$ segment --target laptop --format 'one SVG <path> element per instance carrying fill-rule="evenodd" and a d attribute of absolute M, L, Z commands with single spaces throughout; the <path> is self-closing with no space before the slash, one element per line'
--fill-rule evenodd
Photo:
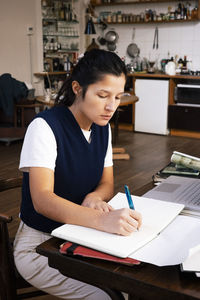
<path fill-rule="evenodd" d="M 186 177 L 176 176 L 170 176 L 157 186 L 148 192 L 143 195 L 145 197 L 150 198 L 172 202 L 183 204 L 185 205 L 185 210 L 184 208 L 185 213 L 192 214 L 196 215 L 200 217 L 200 179 Z"/>

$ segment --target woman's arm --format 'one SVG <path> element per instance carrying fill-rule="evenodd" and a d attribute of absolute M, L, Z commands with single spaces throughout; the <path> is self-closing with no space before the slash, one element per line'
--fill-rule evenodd
<path fill-rule="evenodd" d="M 108 212 L 79 205 L 73 203 L 56 195 L 54 192 L 54 172 L 48 168 L 31 167 L 29 176 L 30 184 L 30 191 L 34 207 L 37 212 L 49 218 L 59 222 L 84 226 L 89 227 L 108 232 L 124 235 L 128 235 L 139 227 L 141 223 L 141 215 L 135 211 L 128 209 L 112 210 Z M 98 188 L 101 196 L 103 195 L 101 183 Z M 110 187 L 107 186 L 107 190 L 111 191 Z M 102 179 L 103 181 L 104 175 Z"/>
<path fill-rule="evenodd" d="M 113 171 L 113 167 L 105 167 L 102 176 L 101 180 L 99 184 L 95 190 L 87 195 L 86 196 L 82 203 L 83 206 L 89 207 L 101 210 L 107 212 L 113 208 L 105 202 L 108 202 L 113 196 L 114 186 Z"/>

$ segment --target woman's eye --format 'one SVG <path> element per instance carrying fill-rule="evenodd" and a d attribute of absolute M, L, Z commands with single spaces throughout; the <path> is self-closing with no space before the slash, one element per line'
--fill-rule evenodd
<path fill-rule="evenodd" d="M 104 95 L 97 95 L 101 98 L 106 98 L 108 96 Z"/>

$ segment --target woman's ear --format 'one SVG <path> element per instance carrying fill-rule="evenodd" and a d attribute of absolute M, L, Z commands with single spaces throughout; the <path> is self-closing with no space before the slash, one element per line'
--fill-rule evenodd
<path fill-rule="evenodd" d="M 77 81 L 72 81 L 72 89 L 75 95 L 79 95 L 81 91 L 81 87 Z"/>

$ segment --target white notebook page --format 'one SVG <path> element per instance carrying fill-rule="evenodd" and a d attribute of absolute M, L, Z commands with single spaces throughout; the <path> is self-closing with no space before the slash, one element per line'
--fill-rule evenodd
<path fill-rule="evenodd" d="M 181 212 L 185 205 L 175 203 L 167 202 L 136 196 L 132 196 L 133 202 L 136 210 L 142 214 L 142 225 L 138 231 L 133 233 L 129 236 L 122 236 L 115 234 L 108 233 L 85 227 L 75 225 L 67 224 L 61 226 L 52 231 L 52 235 L 97 250 L 113 255 L 121 257 L 126 257 L 143 246 L 154 238 Z M 119 193 L 108 203 L 116 209 L 128 207 L 128 202 L 125 194 Z"/>

